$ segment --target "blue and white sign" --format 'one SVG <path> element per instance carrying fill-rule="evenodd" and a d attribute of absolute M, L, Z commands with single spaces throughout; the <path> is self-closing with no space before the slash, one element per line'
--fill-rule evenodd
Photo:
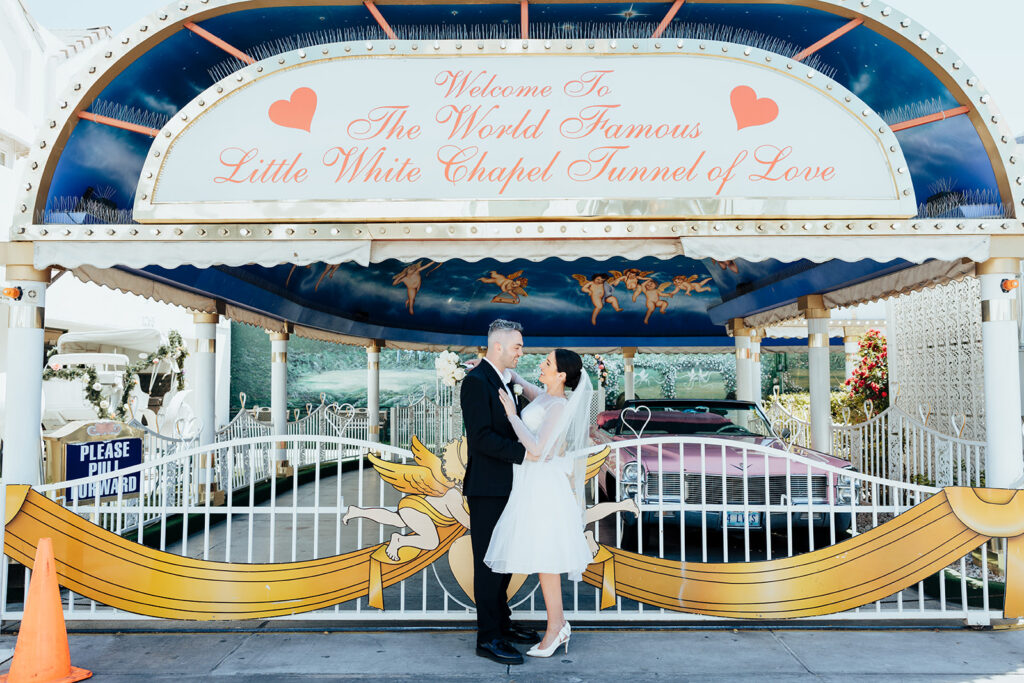
<path fill-rule="evenodd" d="M 142 463 L 142 438 L 124 438 L 105 441 L 81 443 L 68 443 L 65 448 L 66 478 L 72 480 L 113 472 Z M 126 476 L 105 479 L 97 484 L 85 484 L 67 488 L 66 495 L 68 501 L 80 500 L 84 501 L 93 500 L 97 495 L 96 486 L 99 486 L 98 496 L 101 500 L 119 496 L 126 497 L 139 495 L 141 483 L 141 475 L 137 472 Z"/>

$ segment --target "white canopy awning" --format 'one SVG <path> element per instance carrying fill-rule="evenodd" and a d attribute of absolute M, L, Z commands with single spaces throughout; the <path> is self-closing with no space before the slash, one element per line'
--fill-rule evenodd
<path fill-rule="evenodd" d="M 964 258 L 977 262 L 988 260 L 990 252 L 990 236 L 932 235 L 923 234 L 906 236 L 881 235 L 874 237 L 836 235 L 750 236 L 697 236 L 680 238 L 686 257 L 697 259 L 711 258 L 720 262 L 739 259 L 754 262 L 772 259 L 784 262 L 807 260 L 819 263 L 835 260 L 851 262 L 866 260 L 886 262 L 898 259 L 919 263 L 931 260 L 956 261 Z"/>
<path fill-rule="evenodd" d="M 153 265 L 170 268 L 186 265 L 202 268 L 219 265 L 238 266 L 253 264 L 270 267 L 285 263 L 303 265 L 319 262 L 332 264 L 354 261 L 364 266 L 369 264 L 370 242 L 366 240 L 322 240 L 284 241 L 242 241 L 194 241 L 172 242 L 148 241 L 133 242 L 119 241 L 100 242 L 56 241 L 36 241 L 34 249 L 34 267 L 39 268 L 54 266 L 75 269 L 81 266 L 108 268 L 119 266 L 138 268 Z"/>
<path fill-rule="evenodd" d="M 147 328 L 134 329 L 68 333 L 61 335 L 57 342 L 58 352 L 63 354 L 80 353 L 152 353 L 165 341 L 159 330 Z"/>
<path fill-rule="evenodd" d="M 317 262 L 333 264 L 351 261 L 363 266 L 391 259 L 411 262 L 425 258 L 439 262 L 456 259 L 474 262 L 487 258 L 505 262 L 517 259 L 540 261 L 549 258 L 572 260 L 588 257 L 599 260 L 614 257 L 639 258 L 651 256 L 664 259 L 683 255 L 683 246 L 675 239 L 647 240 L 635 239 L 525 239 L 512 241 L 488 240 L 333 240 L 185 242 L 124 242 L 36 241 L 34 252 L 34 267 L 60 266 L 69 269 L 82 267 L 107 268 L 118 266 L 137 268 L 153 265 L 171 269 L 186 264 L 201 268 L 220 265 L 237 266 L 256 264 L 267 267 L 283 264 L 305 265 Z"/>

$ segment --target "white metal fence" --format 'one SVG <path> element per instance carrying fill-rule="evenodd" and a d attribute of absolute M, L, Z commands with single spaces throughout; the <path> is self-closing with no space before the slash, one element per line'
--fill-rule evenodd
<path fill-rule="evenodd" d="M 831 454 L 848 460 L 862 472 L 897 481 L 938 486 L 982 486 L 984 481 L 985 443 L 948 435 L 928 426 L 926 418 L 913 416 L 894 403 L 880 414 L 872 414 L 869 406 L 865 422 L 847 424 L 831 424 Z M 768 414 L 776 433 L 789 435 L 784 438 L 789 444 L 811 448 L 809 421 L 792 414 L 776 401 L 768 406 Z M 965 425 L 953 423 L 954 432 L 962 433 Z"/>
<path fill-rule="evenodd" d="M 131 420 L 128 425 L 143 432 L 142 452 L 145 459 L 160 459 L 165 458 L 180 450 L 192 448 L 198 445 L 199 436 L 198 429 L 190 432 L 191 436 L 184 436 L 180 439 L 163 435 L 153 430 L 136 420 Z"/>
<path fill-rule="evenodd" d="M 124 470 L 39 488 L 78 514 L 132 540 L 175 554 L 208 560 L 256 563 L 295 561 L 333 556 L 381 543 L 404 531 L 395 515 L 401 495 L 379 476 L 365 455 L 373 450 L 392 463 L 412 463 L 410 450 L 344 437 L 300 435 L 272 435 L 233 440 L 186 450 Z M 938 489 L 827 466 L 788 452 L 721 439 L 688 437 L 661 437 L 612 442 L 606 465 L 590 484 L 589 532 L 597 543 L 641 553 L 653 562 L 686 562 L 678 569 L 683 579 L 695 563 L 750 562 L 795 556 L 867 531 L 933 495 Z M 987 582 L 972 582 L 967 573 L 975 561 L 986 567 L 990 549 L 985 543 L 975 559 L 967 548 L 947 569 L 865 606 L 821 618 L 842 620 L 947 619 L 984 623 L 1002 614 Z M 461 589 L 450 558 L 442 558 L 382 592 L 384 611 L 369 606 L 366 597 L 279 619 L 318 620 L 471 620 L 471 603 Z M 688 622 L 715 618 L 655 607 L 618 595 L 612 608 L 600 609 L 602 590 L 588 584 L 564 582 L 565 608 L 572 621 L 647 621 Z M 65 616 L 69 619 L 133 619 L 146 618 L 115 610 L 65 590 Z M 272 477 L 275 444 L 283 440 L 290 452 L 304 451 L 309 466 L 283 478 Z M 525 618 L 544 618 L 535 576 L 529 578 L 513 600 L 515 612 Z M 131 476 L 142 477 L 141 494 L 133 501 L 118 495 L 106 503 L 98 498 L 102 483 Z M 25 590 L 3 590 L 2 619 L 21 619 Z M 93 486 L 93 497 L 66 499 L 67 486 Z M 210 490 L 217 481 L 229 491 L 224 505 L 215 505 Z M 340 453 L 358 452 L 350 463 L 338 463 Z M 8 586 L 9 563 L 4 563 L 4 587 Z"/>
<path fill-rule="evenodd" d="M 458 403 L 459 399 L 454 390 L 443 386 L 439 388 L 435 401 L 424 394 L 418 398 L 411 399 L 408 405 L 392 407 L 389 412 L 390 438 L 391 445 L 405 447 L 410 446 L 413 434 L 428 448 L 436 449 L 462 434 L 461 412 Z"/>

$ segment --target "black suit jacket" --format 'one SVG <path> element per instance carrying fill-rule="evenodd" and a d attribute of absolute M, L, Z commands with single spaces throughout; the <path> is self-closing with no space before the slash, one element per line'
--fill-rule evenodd
<path fill-rule="evenodd" d="M 509 496 L 512 484 L 512 465 L 523 463 L 525 456 L 525 448 L 518 440 L 501 404 L 498 392 L 503 385 L 498 374 L 488 362 L 482 360 L 463 380 L 460 399 L 467 439 L 467 467 L 463 488 L 464 496 Z"/>

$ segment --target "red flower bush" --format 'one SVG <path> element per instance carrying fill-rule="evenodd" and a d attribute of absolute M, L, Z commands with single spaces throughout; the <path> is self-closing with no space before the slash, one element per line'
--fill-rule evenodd
<path fill-rule="evenodd" d="M 876 414 L 888 407 L 888 368 L 886 338 L 877 330 L 869 330 L 859 345 L 860 362 L 844 385 L 849 390 L 848 401 L 851 408 L 862 410 L 865 401 L 870 400 L 873 405 L 873 412 Z"/>

